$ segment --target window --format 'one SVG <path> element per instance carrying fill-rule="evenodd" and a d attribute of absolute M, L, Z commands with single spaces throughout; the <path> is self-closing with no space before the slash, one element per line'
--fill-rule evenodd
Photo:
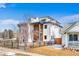
<path fill-rule="evenodd" d="M 69 37 L 69 41 L 78 41 L 78 35 L 74 34 L 75 35 L 70 34 Z"/>
<path fill-rule="evenodd" d="M 47 36 L 45 34 L 44 38 L 47 39 Z"/>
<path fill-rule="evenodd" d="M 74 41 L 78 41 L 78 35 L 74 35 Z"/>
<path fill-rule="evenodd" d="M 45 29 L 47 29 L 47 25 L 45 25 Z"/>
<path fill-rule="evenodd" d="M 69 35 L 69 41 L 73 41 L 73 36 L 71 35 Z"/>

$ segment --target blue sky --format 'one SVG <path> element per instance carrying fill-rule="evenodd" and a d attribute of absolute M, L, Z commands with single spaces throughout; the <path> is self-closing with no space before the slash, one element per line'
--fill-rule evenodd
<path fill-rule="evenodd" d="M 70 4 L 72 3 L 68 4 L 66 3 L 67 4 L 62 3 L 64 4 L 53 3 L 49 4 L 51 3 L 46 4 L 48 3 L 45 4 L 45 3 L 42 4 L 41 2 L 40 4 L 36 3 L 37 4 L 31 3 L 23 3 L 25 4 L 21 3 L 13 3 L 7 4 L 3 3 L 1 4 L 0 2 L 0 31 L 1 31 L 6 28 L 9 28 L 14 29 L 16 28 L 12 26 L 15 25 L 15 27 L 17 23 L 24 21 L 25 17 L 24 16 L 25 14 L 28 18 L 28 16 L 38 17 L 45 16 L 50 16 L 55 19 L 59 21 L 60 21 L 61 24 L 67 23 L 72 21 L 76 21 L 79 20 L 79 4 L 75 3 L 76 4 Z"/>

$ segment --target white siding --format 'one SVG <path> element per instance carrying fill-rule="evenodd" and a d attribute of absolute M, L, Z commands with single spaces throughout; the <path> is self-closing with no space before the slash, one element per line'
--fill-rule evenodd
<path fill-rule="evenodd" d="M 55 25 L 54 26 L 54 30 L 53 28 L 55 38 L 61 38 L 60 30 L 61 28 Z"/>
<path fill-rule="evenodd" d="M 49 41 L 50 39 L 50 33 L 48 32 L 50 32 L 49 28 L 50 30 L 50 25 L 48 24 L 44 24 L 43 27 L 43 40 L 45 41 Z M 44 38 L 45 34 L 47 37 L 47 39 Z M 45 25 L 47 25 L 47 29 L 45 29 Z"/>
<path fill-rule="evenodd" d="M 44 23 L 43 30 L 43 37 L 44 37 L 45 34 L 47 36 L 47 40 L 46 40 L 43 38 L 44 39 L 42 40 L 47 41 L 51 40 L 51 36 L 55 37 L 53 38 L 57 38 L 61 37 L 60 31 L 60 27 L 57 26 L 49 23 L 45 24 Z M 47 29 L 44 29 L 44 26 L 47 25 Z"/>
<path fill-rule="evenodd" d="M 68 31 L 69 32 L 79 32 L 79 25 L 77 25 L 75 26 Z"/>
<path fill-rule="evenodd" d="M 53 37 L 52 40 L 54 40 L 54 25 L 52 24 L 50 24 L 50 40 L 52 36 Z"/>

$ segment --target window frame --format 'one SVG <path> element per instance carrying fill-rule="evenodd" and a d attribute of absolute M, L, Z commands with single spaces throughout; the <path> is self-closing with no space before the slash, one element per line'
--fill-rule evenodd
<path fill-rule="evenodd" d="M 69 36 L 69 41 L 73 41 L 73 35 L 71 33 Z"/>
<path fill-rule="evenodd" d="M 44 25 L 44 29 L 47 29 L 47 25 Z"/>
<path fill-rule="evenodd" d="M 69 41 L 78 41 L 78 34 L 69 34 Z M 71 37 L 70 37 L 71 36 Z M 71 38 L 72 38 L 72 39 Z M 76 39 L 75 39 L 76 38 Z M 70 40 L 71 39 L 71 40 Z"/>
<path fill-rule="evenodd" d="M 76 34 L 74 34 L 74 41 L 78 41 L 78 35 Z M 76 37 L 75 38 L 75 36 L 76 36 Z"/>
<path fill-rule="evenodd" d="M 47 35 L 44 35 L 44 39 L 46 40 L 47 39 Z"/>

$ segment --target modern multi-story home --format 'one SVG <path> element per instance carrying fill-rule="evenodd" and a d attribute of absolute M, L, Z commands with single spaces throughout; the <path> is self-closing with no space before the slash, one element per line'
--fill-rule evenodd
<path fill-rule="evenodd" d="M 49 42 L 50 41 L 55 43 L 53 44 L 62 44 L 61 33 L 61 28 L 60 23 L 56 20 L 55 20 L 52 18 L 48 16 L 47 17 L 33 18 L 31 18 L 29 22 L 26 22 L 18 24 L 19 30 L 19 36 L 20 44 L 25 44 L 23 43 L 31 44 L 31 45 L 37 42 L 37 43 L 41 43 L 40 44 L 45 42 Z"/>

